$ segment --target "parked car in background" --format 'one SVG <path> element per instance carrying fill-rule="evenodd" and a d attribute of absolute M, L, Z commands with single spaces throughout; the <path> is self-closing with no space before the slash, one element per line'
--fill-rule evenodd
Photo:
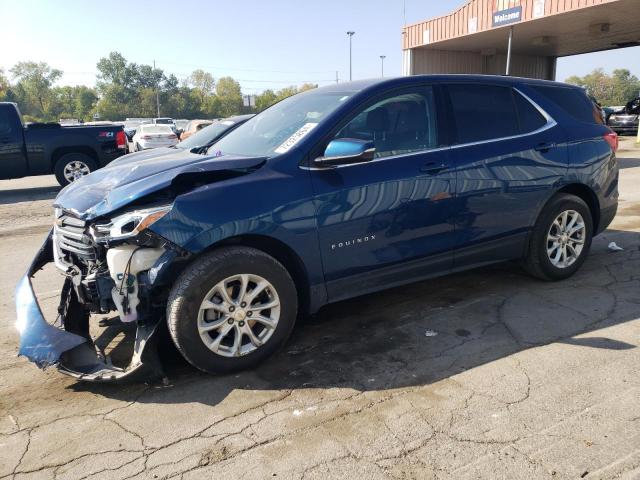
<path fill-rule="evenodd" d="M 204 128 L 187 139 L 173 146 L 135 152 L 122 157 L 116 161 L 118 165 L 126 163 L 132 164 L 137 162 L 156 161 L 174 161 L 179 162 L 185 157 L 191 156 L 193 154 L 206 154 L 209 149 L 216 142 L 254 116 L 253 114 L 230 117 L 224 120 L 215 122 L 211 125 Z"/>
<path fill-rule="evenodd" d="M 123 126 L 128 138 L 132 139 L 135 134 L 137 127 L 143 124 L 151 123 L 151 119 L 126 119 Z"/>
<path fill-rule="evenodd" d="M 615 111 L 608 117 L 607 124 L 611 129 L 620 134 L 630 134 L 634 135 L 638 133 L 640 113 L 640 97 L 631 101 L 624 107 L 621 110 Z"/>
<path fill-rule="evenodd" d="M 209 148 L 226 135 L 255 116 L 255 114 L 246 114 L 226 118 L 221 120 L 214 120 L 213 123 L 197 132 L 178 144 L 176 148 L 187 149 L 196 153 L 206 152 Z"/>
<path fill-rule="evenodd" d="M 176 145 L 178 142 L 178 138 L 170 126 L 165 124 L 143 124 L 138 127 L 132 141 L 134 151 L 138 151 L 162 147 L 168 147 Z"/>
<path fill-rule="evenodd" d="M 0 102 L 0 179 L 22 178 L 26 176 L 55 174 L 58 183 L 64 186 L 104 166 L 113 160 L 125 154 L 126 136 L 121 126 L 111 124 L 92 126 L 82 125 L 62 126 L 58 123 L 32 123 L 24 125 L 18 107 L 15 103 Z"/>
<path fill-rule="evenodd" d="M 170 126 L 173 131 L 177 134 L 177 128 L 175 122 L 172 118 L 166 117 L 160 117 L 158 118 L 154 118 L 151 123 L 154 124 L 162 125 L 166 125 Z"/>
<path fill-rule="evenodd" d="M 189 122 L 191 120 L 183 119 L 175 119 L 176 131 L 179 137 L 184 130 L 186 126 Z"/>
<path fill-rule="evenodd" d="M 213 123 L 213 121 L 209 120 L 190 120 L 187 124 L 180 135 L 180 139 L 181 141 L 185 140 L 197 132 Z"/>
<path fill-rule="evenodd" d="M 55 198 L 55 225 L 17 289 L 16 298 L 21 338 L 20 353 L 43 368 L 59 361 L 60 370 L 84 380 L 115 381 L 162 373 L 154 359 L 161 354 L 150 340 L 163 320 L 176 347 L 191 364 L 205 372 L 227 373 L 260 365 L 286 342 L 298 318 L 327 304 L 440 275 L 509 260 L 520 260 L 530 274 L 547 282 L 570 278 L 585 263 L 593 237 L 605 230 L 616 214 L 618 195 L 617 135 L 605 125 L 582 89 L 563 84 L 522 78 L 462 75 L 424 76 L 335 84 L 292 96 L 266 109 L 204 150 L 193 149 L 174 156 L 130 163 L 120 161 L 69 186 Z M 116 367 L 87 340 L 93 312 L 103 314 L 117 310 L 121 320 L 138 326 L 130 365 Z M 57 326 L 47 323 L 38 307 L 29 278 L 51 260 L 66 274 Z"/>
<path fill-rule="evenodd" d="M 610 115 L 614 114 L 615 113 L 619 113 L 623 112 L 625 107 L 623 106 L 604 106 L 603 109 L 605 113 L 605 117 L 607 122 L 608 122 Z"/>
<path fill-rule="evenodd" d="M 156 124 L 169 125 L 175 127 L 175 122 L 172 118 L 166 117 L 160 117 L 158 118 L 154 118 L 151 123 Z"/>

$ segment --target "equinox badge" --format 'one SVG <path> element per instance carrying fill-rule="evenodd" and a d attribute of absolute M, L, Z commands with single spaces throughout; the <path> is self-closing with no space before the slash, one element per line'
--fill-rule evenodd
<path fill-rule="evenodd" d="M 347 247 L 355 246 L 375 240 L 376 236 L 374 235 L 370 235 L 368 236 L 356 238 L 342 242 L 332 244 L 330 249 L 334 250 Z"/>

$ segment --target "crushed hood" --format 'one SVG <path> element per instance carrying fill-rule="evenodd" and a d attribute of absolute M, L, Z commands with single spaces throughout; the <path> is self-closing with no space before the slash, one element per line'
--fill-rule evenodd
<path fill-rule="evenodd" d="M 233 171 L 248 172 L 260 166 L 265 162 L 264 158 L 234 156 L 205 156 L 182 150 L 170 149 L 163 149 L 153 157 L 142 151 L 140 156 L 127 156 L 126 161 L 118 161 L 70 184 L 61 191 L 54 202 L 54 206 L 64 209 L 85 220 L 90 220 L 117 210 L 138 199 L 169 186 L 179 177 L 188 174 L 207 174 L 213 172 Z"/>

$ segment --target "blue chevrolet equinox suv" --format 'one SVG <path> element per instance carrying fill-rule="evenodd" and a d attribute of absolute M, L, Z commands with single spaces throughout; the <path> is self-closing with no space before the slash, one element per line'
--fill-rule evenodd
<path fill-rule="evenodd" d="M 519 259 L 527 271 L 541 280 L 556 281 L 571 277 L 585 262 L 593 237 L 603 231 L 616 215 L 618 196 L 617 135 L 604 125 L 600 114 L 582 89 L 559 83 L 506 77 L 441 75 L 354 82 L 320 88 L 288 98 L 265 110 L 204 151 L 166 148 L 138 160 L 118 161 L 67 186 L 55 200 L 55 224 L 16 291 L 20 353 L 42 367 L 55 364 L 63 372 L 88 381 L 113 381 L 162 375 L 156 331 L 165 326 L 179 351 L 192 365 L 206 372 L 222 373 L 257 366 L 286 342 L 298 317 L 316 312 L 323 305 L 407 283 L 493 263 Z M 121 323 L 135 325 L 132 356 L 119 364 L 94 344 L 90 332 L 95 315 L 116 312 Z M 49 261 L 65 274 L 57 323 L 45 321 L 31 287 L 31 277 Z"/>

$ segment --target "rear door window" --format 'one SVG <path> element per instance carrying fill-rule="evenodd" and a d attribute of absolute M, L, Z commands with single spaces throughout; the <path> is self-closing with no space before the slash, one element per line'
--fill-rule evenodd
<path fill-rule="evenodd" d="M 567 87 L 529 85 L 532 89 L 539 93 L 558 106 L 575 119 L 581 122 L 595 124 L 602 124 L 603 120 L 598 108 L 589 98 L 585 92 L 577 88 Z"/>
<path fill-rule="evenodd" d="M 455 143 L 460 144 L 471 143 L 513 136 L 520 134 L 518 115 L 511 87 L 475 84 L 453 84 L 448 86 L 453 118 L 456 126 L 457 136 Z"/>

